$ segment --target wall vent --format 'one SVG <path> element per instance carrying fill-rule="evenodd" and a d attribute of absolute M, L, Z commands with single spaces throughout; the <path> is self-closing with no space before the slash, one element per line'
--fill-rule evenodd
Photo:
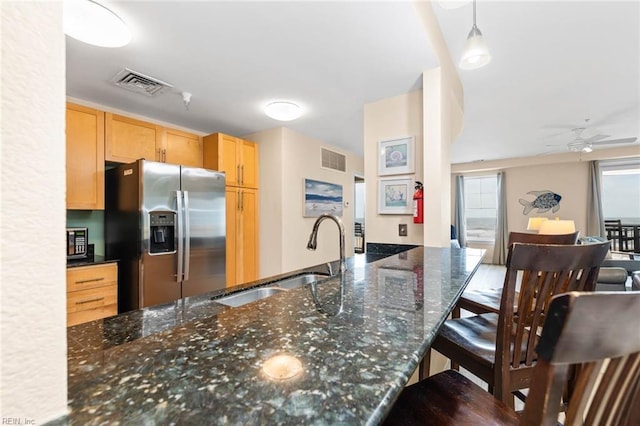
<path fill-rule="evenodd" d="M 124 68 L 114 76 L 111 80 L 115 85 L 125 89 L 151 97 L 161 93 L 164 89 L 173 87 L 173 85 L 160 80 L 132 70 Z"/>
<path fill-rule="evenodd" d="M 322 163 L 322 167 L 333 170 L 342 172 L 346 172 L 346 156 L 342 154 L 329 150 L 325 148 L 321 148 Z"/>

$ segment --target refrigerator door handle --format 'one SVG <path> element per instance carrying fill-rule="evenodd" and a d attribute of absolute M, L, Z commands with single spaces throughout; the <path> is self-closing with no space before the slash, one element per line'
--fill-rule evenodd
<path fill-rule="evenodd" d="M 183 206 L 182 191 L 176 191 L 177 215 L 177 237 L 178 241 L 177 258 L 177 268 L 176 281 L 181 283 L 183 272 L 184 246 L 184 237 L 183 233 L 184 215 Z"/>
<path fill-rule="evenodd" d="M 189 191 L 183 191 L 184 201 L 184 227 L 185 231 L 184 240 L 185 244 L 184 253 L 184 279 L 185 281 L 189 279 L 190 259 L 190 223 L 189 216 L 190 218 L 189 197 Z"/>

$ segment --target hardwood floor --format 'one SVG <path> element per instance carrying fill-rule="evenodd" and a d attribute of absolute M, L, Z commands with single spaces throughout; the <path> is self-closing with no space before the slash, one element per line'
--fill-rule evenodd
<path fill-rule="evenodd" d="M 506 267 L 502 265 L 485 264 L 481 264 L 469 283 L 467 287 L 469 289 L 483 289 L 500 288 L 503 284 L 506 271 Z"/>

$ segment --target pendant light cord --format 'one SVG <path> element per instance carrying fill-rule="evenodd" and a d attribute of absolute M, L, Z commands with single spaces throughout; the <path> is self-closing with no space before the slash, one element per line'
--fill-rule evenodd
<path fill-rule="evenodd" d="M 473 0 L 473 27 L 476 27 L 476 0 Z"/>

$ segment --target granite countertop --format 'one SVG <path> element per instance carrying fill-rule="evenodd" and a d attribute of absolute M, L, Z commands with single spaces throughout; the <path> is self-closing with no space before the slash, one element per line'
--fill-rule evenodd
<path fill-rule="evenodd" d="M 483 250 L 421 247 L 368 263 L 366 258 L 350 258 L 347 273 L 333 277 L 314 286 L 306 285 L 240 307 L 230 308 L 217 303 L 208 295 L 182 299 L 174 303 L 135 311 L 68 328 L 68 385 L 69 415 L 53 423 L 65 424 L 376 424 L 382 420 L 429 346 L 439 326 L 446 317 L 481 261 Z M 294 357 L 301 363 L 302 372 L 287 380 L 269 378 L 263 368 L 266 359 L 284 354 Z M 262 280 L 251 285 L 270 281 Z"/>
<path fill-rule="evenodd" d="M 106 260 L 105 256 L 98 255 L 94 255 L 93 258 L 71 260 L 67 260 L 67 268 L 71 268 L 85 266 L 90 266 L 95 265 L 113 263 L 118 261 L 116 260 Z"/>

